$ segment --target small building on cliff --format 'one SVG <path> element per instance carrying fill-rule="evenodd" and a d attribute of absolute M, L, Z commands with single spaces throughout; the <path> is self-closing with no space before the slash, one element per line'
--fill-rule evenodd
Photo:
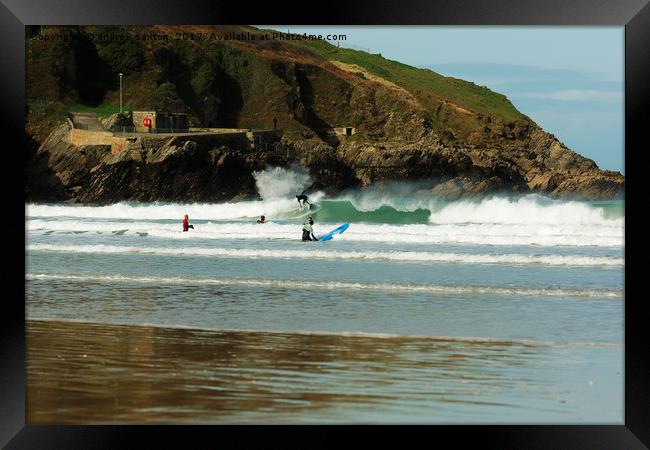
<path fill-rule="evenodd" d="M 356 128 L 354 127 L 335 127 L 337 128 L 333 128 L 334 132 L 335 135 L 342 136 L 351 136 L 355 134 L 356 134 Z"/>
<path fill-rule="evenodd" d="M 132 119 L 136 132 L 168 132 L 187 131 L 189 127 L 187 114 L 183 113 L 178 113 L 162 112 L 153 110 L 151 111 L 132 111 Z"/>

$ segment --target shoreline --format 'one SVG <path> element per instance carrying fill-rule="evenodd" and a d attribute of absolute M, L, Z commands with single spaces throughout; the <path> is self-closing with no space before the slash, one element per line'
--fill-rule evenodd
<path fill-rule="evenodd" d="M 623 378 L 617 361 L 622 360 L 622 348 L 558 347 L 534 346 L 501 340 L 475 342 L 413 338 L 386 339 L 373 336 L 217 331 L 149 326 L 131 326 L 27 319 L 27 422 L 31 424 L 182 423 L 577 423 L 589 422 L 615 423 L 623 408 L 616 390 Z M 592 416 L 581 408 L 585 401 L 604 404 L 594 408 Z M 587 362 L 597 355 L 600 364 L 594 368 Z M 587 372 L 575 375 L 576 364 Z"/>
<path fill-rule="evenodd" d="M 44 322 L 68 324 L 75 324 L 95 326 L 147 328 L 170 330 L 183 330 L 193 332 L 200 332 L 220 334 L 254 334 L 280 336 L 290 335 L 326 337 L 383 339 L 408 340 L 420 340 L 444 343 L 508 345 L 519 345 L 527 347 L 582 347 L 605 348 L 624 348 L 624 343 L 592 342 L 577 341 L 573 342 L 526 339 L 512 339 L 466 336 L 403 335 L 404 334 L 347 331 L 328 331 L 253 329 L 203 327 L 183 325 L 146 323 L 137 324 L 125 322 L 98 322 L 81 319 L 72 319 L 36 317 L 34 318 L 25 318 L 26 322 Z"/>

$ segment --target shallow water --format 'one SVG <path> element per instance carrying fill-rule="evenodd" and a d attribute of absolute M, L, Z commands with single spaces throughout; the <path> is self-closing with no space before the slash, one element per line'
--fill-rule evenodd
<path fill-rule="evenodd" d="M 345 423 L 609 423 L 620 421 L 621 393 L 602 388 L 622 383 L 622 373 L 613 369 L 619 364 L 620 348 L 604 346 L 563 346 L 502 340 L 458 340 L 406 337 L 292 333 L 232 332 L 140 326 L 125 326 L 49 321 L 28 321 L 27 416 L 28 423 Z"/>

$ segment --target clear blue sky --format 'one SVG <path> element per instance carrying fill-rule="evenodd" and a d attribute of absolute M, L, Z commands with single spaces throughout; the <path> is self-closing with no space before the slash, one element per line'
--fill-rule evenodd
<path fill-rule="evenodd" d="M 339 41 L 341 46 L 379 53 L 384 57 L 418 67 L 427 67 L 441 74 L 469 80 L 505 94 L 519 110 L 527 115 L 573 150 L 593 160 L 602 168 L 624 172 L 624 131 L 623 112 L 624 90 L 624 27 L 475 27 L 453 26 L 428 27 L 420 26 L 286 26 L 263 25 L 259 27 L 309 34 L 345 34 L 348 39 Z"/>

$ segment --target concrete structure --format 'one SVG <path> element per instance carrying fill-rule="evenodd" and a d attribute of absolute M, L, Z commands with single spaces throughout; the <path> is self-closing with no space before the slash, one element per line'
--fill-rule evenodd
<path fill-rule="evenodd" d="M 113 141 L 113 133 L 106 131 L 94 131 L 74 128 L 70 130 L 69 137 L 70 143 L 76 146 L 91 145 L 112 145 Z"/>
<path fill-rule="evenodd" d="M 188 130 L 189 128 L 187 114 L 183 113 L 176 113 L 160 112 L 153 110 L 149 111 L 132 111 L 132 117 L 136 132 L 150 132 L 154 131 L 171 132 L 171 130 Z M 148 127 L 144 125 L 144 122 L 147 117 L 151 120 L 151 125 Z"/>
<path fill-rule="evenodd" d="M 351 136 L 355 134 L 356 132 L 356 128 L 352 127 L 336 127 L 338 128 L 333 128 L 335 134 L 341 136 Z"/>
<path fill-rule="evenodd" d="M 138 137 L 125 137 L 115 136 L 112 132 L 104 131 L 94 131 L 72 128 L 69 133 L 69 139 L 70 143 L 76 146 L 100 145 L 111 146 L 111 153 L 118 153 L 128 148 L 132 145 L 137 143 Z"/>
<path fill-rule="evenodd" d="M 138 149 L 146 147 L 145 142 L 152 139 L 171 143 L 176 139 L 189 139 L 208 146 L 228 145 L 243 150 L 257 149 L 268 150 L 275 147 L 276 143 L 280 141 L 283 133 L 279 130 L 264 130 L 221 128 L 191 128 L 184 132 L 174 129 L 174 133 L 165 132 L 165 129 L 157 128 L 155 133 L 151 132 L 150 127 L 135 127 L 135 132 L 114 132 L 101 129 L 88 129 L 84 124 L 82 129 L 78 127 L 74 116 L 73 120 L 68 120 L 70 130 L 68 139 L 70 143 L 78 147 L 92 145 L 110 146 L 112 153 L 116 154 L 129 149 Z M 155 120 L 172 120 L 173 125 L 174 115 L 162 115 L 153 111 L 133 112 L 135 124 L 136 116 L 143 123 L 145 117 L 150 117 L 153 126 Z M 177 126 L 183 122 L 176 122 Z"/>
<path fill-rule="evenodd" d="M 176 133 L 172 134 L 160 133 L 152 134 L 146 133 L 128 133 L 122 134 L 105 131 L 92 131 L 73 128 L 69 132 L 69 142 L 77 147 L 95 145 L 110 146 L 111 153 L 116 154 L 128 149 L 140 149 L 146 147 L 145 143 L 154 140 L 160 141 L 162 144 L 167 143 L 171 144 L 176 140 L 186 140 L 188 137 L 200 144 L 210 146 L 228 145 L 243 150 L 250 149 L 252 145 L 244 130 L 240 132 L 212 133 Z"/>

